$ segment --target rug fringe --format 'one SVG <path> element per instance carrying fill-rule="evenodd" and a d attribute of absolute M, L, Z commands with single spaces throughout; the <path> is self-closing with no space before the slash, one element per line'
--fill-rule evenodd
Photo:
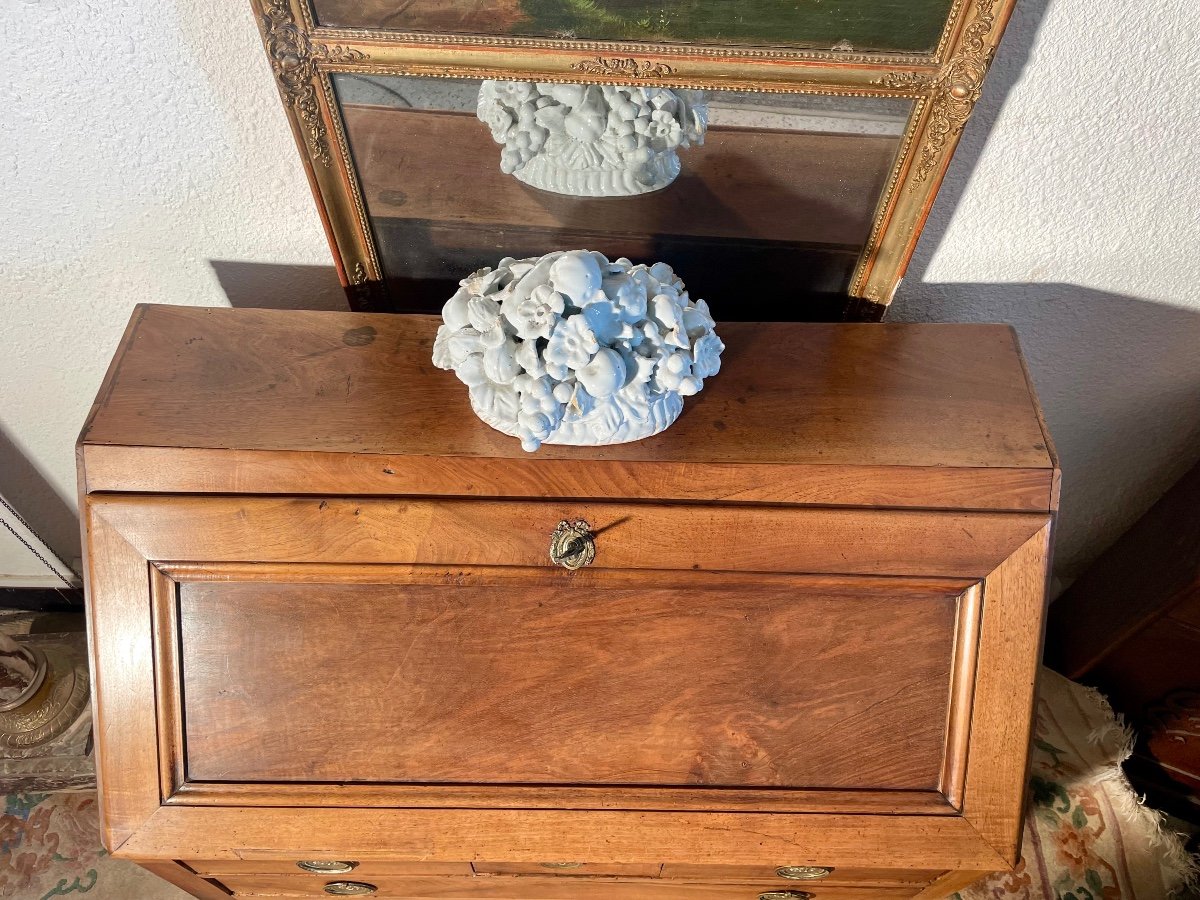
<path fill-rule="evenodd" d="M 1081 686 L 1085 697 L 1101 714 L 1105 723 L 1088 734 L 1088 741 L 1095 746 L 1114 750 L 1116 762 L 1105 771 L 1096 773 L 1098 781 L 1115 782 L 1121 789 L 1112 793 L 1114 805 L 1120 807 L 1119 812 L 1131 820 L 1141 818 L 1146 823 L 1150 847 L 1159 850 L 1164 884 L 1170 886 L 1173 896 L 1200 889 L 1200 854 L 1188 854 L 1181 835 L 1165 828 L 1166 815 L 1145 805 L 1145 795 L 1138 795 L 1130 783 L 1122 766 L 1133 754 L 1137 736 L 1121 714 L 1114 711 L 1106 697 L 1094 687 Z"/>

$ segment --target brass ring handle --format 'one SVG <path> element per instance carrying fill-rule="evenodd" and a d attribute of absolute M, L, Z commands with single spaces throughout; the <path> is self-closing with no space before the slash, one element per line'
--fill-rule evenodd
<path fill-rule="evenodd" d="M 828 867 L 818 866 L 787 865 L 778 867 L 776 871 L 777 876 L 785 879 L 796 880 L 814 880 L 826 878 L 832 873 L 833 869 Z"/>
<path fill-rule="evenodd" d="M 569 570 L 575 570 L 585 567 L 593 562 L 596 550 L 594 537 L 590 526 L 585 520 L 568 521 L 562 520 L 551 535 L 550 554 L 552 562 Z"/>
<path fill-rule="evenodd" d="M 333 860 L 301 860 L 296 862 L 296 866 L 306 872 L 322 874 L 345 874 L 350 872 L 357 866 L 357 862 Z"/>

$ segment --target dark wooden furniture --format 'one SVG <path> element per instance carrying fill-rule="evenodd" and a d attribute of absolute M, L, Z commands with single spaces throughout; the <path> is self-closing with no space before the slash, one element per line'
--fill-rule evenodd
<path fill-rule="evenodd" d="M 1136 730 L 1139 741 L 1126 767 L 1139 790 L 1151 793 L 1154 804 L 1200 824 L 1200 515 L 1200 465 L 1196 466 L 1160 499 L 1151 510 L 1097 560 L 1053 605 L 1049 623 L 1048 662 L 1070 677 L 1098 687 Z"/>
<path fill-rule="evenodd" d="M 1017 859 L 1057 468 L 1010 329 L 1000 326 L 724 325 L 725 367 L 662 436 L 607 448 L 545 447 L 535 455 L 474 419 L 461 384 L 428 362 L 436 322 L 430 317 L 139 307 L 80 439 L 103 829 L 106 846 L 200 896 L 317 896 L 341 890 L 411 898 L 539 898 L 543 900 L 939 897 Z M 573 573 L 553 565 L 548 550 L 551 531 L 563 519 L 588 521 L 596 547 L 594 564 Z"/>

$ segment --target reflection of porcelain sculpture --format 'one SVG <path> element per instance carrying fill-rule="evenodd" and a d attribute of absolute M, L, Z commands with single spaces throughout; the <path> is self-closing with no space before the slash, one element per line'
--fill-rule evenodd
<path fill-rule="evenodd" d="M 501 170 L 536 188 L 577 196 L 621 196 L 634 195 L 665 188 L 681 171 L 676 149 L 702 143 L 707 126 L 707 108 L 700 92 L 651 87 L 546 84 L 521 81 L 484 80 L 479 92 L 477 115 L 490 129 L 495 142 L 503 144 Z"/>
<path fill-rule="evenodd" d="M 698 393 L 707 377 L 718 373 L 723 346 L 704 300 L 692 301 L 668 264 L 634 265 L 624 258 L 611 262 L 600 253 L 578 250 L 521 260 L 506 257 L 495 270 L 485 268 L 469 276 L 446 305 L 433 350 L 433 364 L 453 371 L 468 386 L 473 409 L 484 422 L 507 434 L 520 437 L 525 450 L 535 451 L 542 443 L 592 445 L 621 443 L 651 436 L 668 427 L 682 411 L 683 397 Z"/>

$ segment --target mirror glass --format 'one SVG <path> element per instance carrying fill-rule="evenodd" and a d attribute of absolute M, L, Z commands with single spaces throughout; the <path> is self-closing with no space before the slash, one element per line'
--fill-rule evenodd
<path fill-rule="evenodd" d="M 386 286 L 385 309 L 434 313 L 454 291 L 461 278 L 506 256 L 531 258 L 558 249 L 589 249 L 638 262 L 667 261 L 696 296 L 708 300 L 718 319 L 795 319 L 795 303 L 844 303 L 852 272 L 869 236 L 876 208 L 898 152 L 912 101 L 723 91 L 693 92 L 641 87 L 610 87 L 336 74 L 334 84 Z"/>
<path fill-rule="evenodd" d="M 314 0 L 313 5 L 319 23 L 326 26 L 421 32 L 659 43 L 682 42 L 728 46 L 775 47 L 929 53 L 935 46 L 952 7 L 952 0 L 405 0 Z"/>

